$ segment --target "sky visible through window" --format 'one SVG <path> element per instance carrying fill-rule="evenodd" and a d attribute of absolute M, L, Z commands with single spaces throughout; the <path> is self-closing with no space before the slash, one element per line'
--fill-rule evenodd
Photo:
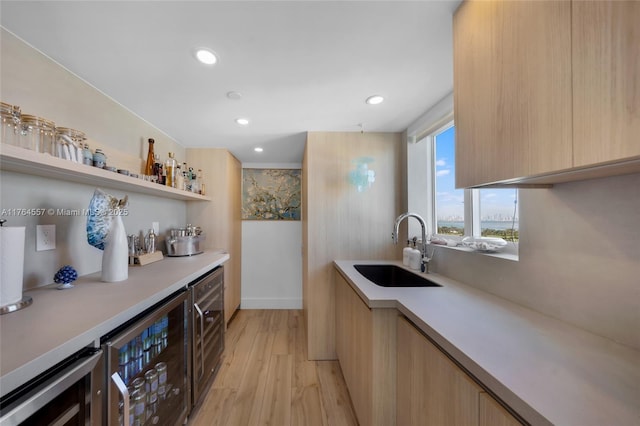
<path fill-rule="evenodd" d="M 451 127 L 435 136 L 436 186 L 436 200 L 438 228 L 447 227 L 464 228 L 464 190 L 455 188 L 455 127 Z M 480 194 L 480 216 L 482 229 L 502 229 L 511 228 L 514 211 L 514 204 L 517 194 L 517 189 L 481 189 Z M 516 208 L 515 230 L 518 227 Z"/>

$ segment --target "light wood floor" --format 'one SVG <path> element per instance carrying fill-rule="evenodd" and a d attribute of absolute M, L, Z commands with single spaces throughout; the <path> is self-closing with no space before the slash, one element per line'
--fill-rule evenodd
<path fill-rule="evenodd" d="M 303 312 L 298 310 L 240 310 L 227 329 L 225 352 L 219 372 L 207 393 L 190 417 L 189 426 L 246 426 L 262 425 L 285 426 L 347 426 L 358 425 L 338 361 L 307 361 L 306 345 Z"/>

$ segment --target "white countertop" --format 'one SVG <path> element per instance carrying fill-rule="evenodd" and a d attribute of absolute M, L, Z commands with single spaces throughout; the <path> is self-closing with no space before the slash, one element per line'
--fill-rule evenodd
<path fill-rule="evenodd" d="M 74 282 L 75 287 L 67 290 L 56 290 L 57 284 L 39 288 L 25 293 L 33 298 L 33 304 L 21 310 L 0 316 L 0 395 L 3 396 L 86 346 L 98 346 L 101 337 L 140 313 L 189 284 L 200 276 L 229 259 L 229 255 L 221 251 L 207 251 L 201 254 L 189 257 L 166 257 L 162 260 L 142 267 L 130 267 L 128 280 L 114 283 L 100 282 L 100 273 L 83 276 Z"/>
<path fill-rule="evenodd" d="M 425 277 L 443 286 L 434 288 L 388 288 L 377 286 L 356 271 L 354 264 L 403 264 L 396 261 L 335 261 L 338 270 L 370 308 L 396 308 L 461 364 L 470 373 L 531 424 L 622 426 L 640 425 L 640 352 L 503 299 L 435 274 L 429 274 Z"/>

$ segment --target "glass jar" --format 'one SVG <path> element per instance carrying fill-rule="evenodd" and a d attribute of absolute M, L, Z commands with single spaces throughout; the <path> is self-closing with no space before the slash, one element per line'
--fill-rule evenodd
<path fill-rule="evenodd" d="M 21 118 L 20 108 L 0 101 L 0 112 L 2 123 L 1 136 L 1 142 L 6 144 L 19 146 L 20 142 L 19 133 Z"/>
<path fill-rule="evenodd" d="M 93 167 L 104 168 L 106 165 L 107 156 L 103 153 L 101 149 L 97 148 L 94 153 L 93 156 Z"/>
<path fill-rule="evenodd" d="M 56 130 L 56 155 L 62 158 L 70 160 L 74 162 L 83 163 L 83 154 L 84 142 L 86 139 L 85 133 L 74 129 L 62 127 L 58 127 Z"/>
<path fill-rule="evenodd" d="M 20 146 L 37 152 L 55 155 L 55 123 L 46 119 L 32 115 L 22 114 L 21 121 Z"/>
<path fill-rule="evenodd" d="M 82 160 L 82 163 L 86 165 L 92 166 L 93 164 L 93 153 L 90 148 L 88 144 L 84 144 Z"/>

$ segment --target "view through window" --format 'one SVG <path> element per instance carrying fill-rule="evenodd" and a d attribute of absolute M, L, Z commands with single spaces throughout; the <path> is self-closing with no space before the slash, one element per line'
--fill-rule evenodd
<path fill-rule="evenodd" d="M 437 234 L 464 236 L 465 222 L 473 218 L 465 218 L 465 190 L 455 188 L 455 127 L 451 125 L 433 136 L 435 196 L 434 216 L 436 220 Z M 475 219 L 473 222 L 480 224 L 479 229 L 472 230 L 474 236 L 498 237 L 510 241 L 518 241 L 519 236 L 518 229 L 517 189 L 476 189 L 467 191 L 473 191 L 476 196 L 472 197 L 468 196 L 467 200 L 476 199 L 476 204 L 466 211 L 472 211 Z"/>
<path fill-rule="evenodd" d="M 440 133 L 434 135 L 435 186 L 435 215 L 437 226 L 437 233 L 449 235 L 464 235 L 464 190 L 455 188 L 455 127 L 452 126 Z"/>

